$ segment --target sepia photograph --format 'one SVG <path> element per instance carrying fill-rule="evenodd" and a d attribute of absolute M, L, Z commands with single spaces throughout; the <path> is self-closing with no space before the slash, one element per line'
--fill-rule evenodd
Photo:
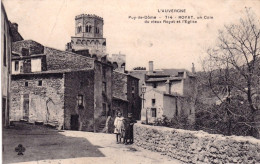
<path fill-rule="evenodd" d="M 1 102 L 2 108 L 1 145 L 1 163 L 6 164 L 117 164 L 217 164 L 236 163 L 255 164 L 260 163 L 260 0 L 146 0 L 142 1 L 131 0 L 1 0 Z"/>

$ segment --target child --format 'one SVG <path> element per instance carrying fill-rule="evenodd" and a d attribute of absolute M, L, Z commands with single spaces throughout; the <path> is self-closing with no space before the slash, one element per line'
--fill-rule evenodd
<path fill-rule="evenodd" d="M 121 144 L 121 136 L 123 124 L 123 120 L 124 118 L 122 116 L 121 112 L 119 112 L 118 111 L 117 116 L 115 119 L 114 124 L 115 128 L 114 133 L 116 134 L 117 144 L 120 142 Z M 120 141 L 117 139 L 120 138 Z"/>

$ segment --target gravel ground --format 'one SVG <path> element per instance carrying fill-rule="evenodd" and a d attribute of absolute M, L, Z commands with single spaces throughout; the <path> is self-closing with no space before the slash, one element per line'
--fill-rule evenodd
<path fill-rule="evenodd" d="M 4 129 L 3 134 L 3 163 L 35 163 L 39 164 L 52 163 L 85 164 L 99 163 L 112 164 L 155 164 L 160 163 L 169 164 L 176 164 L 181 163 L 180 161 L 171 159 L 158 153 L 147 150 L 131 145 L 116 144 L 115 139 L 115 135 L 112 134 L 96 133 L 77 131 L 59 131 L 61 132 L 37 125 L 29 125 L 17 123 L 14 128 L 8 129 Z M 21 143 L 26 149 L 23 155 L 18 156 L 14 149 Z"/>

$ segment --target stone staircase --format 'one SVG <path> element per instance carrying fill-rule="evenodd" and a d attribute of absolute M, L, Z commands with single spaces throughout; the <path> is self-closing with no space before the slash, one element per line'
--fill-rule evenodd
<path fill-rule="evenodd" d="M 105 130 L 106 122 L 104 122 L 100 124 L 97 130 L 97 132 L 103 132 L 101 133 L 105 132 Z"/>

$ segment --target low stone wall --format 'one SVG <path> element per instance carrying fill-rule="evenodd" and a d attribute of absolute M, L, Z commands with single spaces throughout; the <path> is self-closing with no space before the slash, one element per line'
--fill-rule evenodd
<path fill-rule="evenodd" d="M 144 125 L 139 123 L 134 125 L 134 141 L 136 145 L 141 147 L 152 151 L 156 151 L 187 163 L 260 163 L 260 140 L 251 137 L 231 136 L 227 136 L 211 134 L 201 131 L 191 131 L 164 127 Z"/>

